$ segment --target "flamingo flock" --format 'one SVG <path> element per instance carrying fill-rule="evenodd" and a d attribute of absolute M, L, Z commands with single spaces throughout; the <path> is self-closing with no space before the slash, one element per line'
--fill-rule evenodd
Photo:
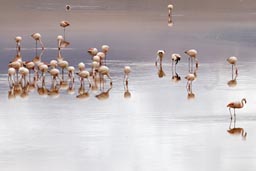
<path fill-rule="evenodd" d="M 101 51 L 98 51 L 97 48 L 89 48 L 87 52 L 92 57 L 91 66 L 87 68 L 85 63 L 81 62 L 77 64 L 77 68 L 74 66 L 70 66 L 68 61 L 62 56 L 62 49 L 67 47 L 70 43 L 66 40 L 65 31 L 66 27 L 70 26 L 70 23 L 66 21 L 61 21 L 60 25 L 63 29 L 64 36 L 60 35 L 57 36 L 57 40 L 58 54 L 56 59 L 52 59 L 49 63 L 43 61 L 42 57 L 45 47 L 42 41 L 42 37 L 40 33 L 33 33 L 31 36 L 35 41 L 36 56 L 30 61 L 24 61 L 21 56 L 22 47 L 21 46 L 22 37 L 20 36 L 15 37 L 16 47 L 16 51 L 17 53 L 14 59 L 10 61 L 8 71 L 8 80 L 10 89 L 8 93 L 8 98 L 14 98 L 18 95 L 26 98 L 31 89 L 37 88 L 38 94 L 44 96 L 49 96 L 58 97 L 60 89 L 66 89 L 69 94 L 75 94 L 75 80 L 78 79 L 80 83 L 79 85 L 77 98 L 81 99 L 89 97 L 91 91 L 101 91 L 94 96 L 100 100 L 109 98 L 109 93 L 112 88 L 113 81 L 110 73 L 110 69 L 107 65 L 106 58 L 110 48 L 108 45 L 101 45 Z M 124 78 L 125 86 L 124 90 L 126 94 L 128 90 L 128 77 L 131 71 L 130 66 L 124 66 Z M 46 77 L 51 76 L 51 82 L 50 89 L 47 85 Z M 41 46 L 41 52 L 39 56 L 37 55 L 38 47 L 38 41 Z M 110 82 L 107 90 L 105 90 L 106 82 Z M 33 79 L 29 78 L 33 75 Z M 88 84 L 88 88 L 84 87 Z"/>

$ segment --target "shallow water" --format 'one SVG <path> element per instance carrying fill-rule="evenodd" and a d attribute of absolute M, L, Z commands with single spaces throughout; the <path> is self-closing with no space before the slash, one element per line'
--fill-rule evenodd
<path fill-rule="evenodd" d="M 180 10 L 173 12 L 174 27 L 167 27 L 167 19 L 166 8 L 157 7 L 157 10 L 147 11 L 150 7 L 138 12 L 135 4 L 126 9 L 124 3 L 116 9 L 109 6 L 101 10 L 96 9 L 84 10 L 75 10 L 71 13 L 63 15 L 57 15 L 65 13 L 54 3 L 49 6 L 43 4 L 40 10 L 32 8 L 33 4 L 26 3 L 15 10 L 27 9 L 22 15 L 33 18 L 32 13 L 37 12 L 45 15 L 40 15 L 41 22 L 33 22 L 23 23 L 18 20 L 19 28 L 15 27 L 15 23 L 7 23 L 3 28 L 1 44 L 0 91 L 0 167 L 2 171 L 63 170 L 88 170 L 92 171 L 103 170 L 111 171 L 116 170 L 147 170 L 151 171 L 170 170 L 256 170 L 255 125 L 256 121 L 255 112 L 255 88 L 256 80 L 252 74 L 255 70 L 254 51 L 254 37 L 250 36 L 256 26 L 251 21 L 254 15 L 250 10 L 233 13 L 227 12 L 202 14 L 189 11 Z M 113 85 L 107 100 L 99 100 L 95 97 L 100 91 L 89 91 L 89 97 L 85 99 L 77 99 L 79 83 L 76 77 L 75 93 L 71 95 L 62 89 L 57 97 L 44 97 L 39 95 L 36 89 L 29 92 L 26 98 L 17 97 L 13 99 L 8 99 L 9 87 L 6 74 L 8 62 L 15 56 L 15 43 L 12 38 L 18 34 L 23 36 L 22 53 L 23 60 L 30 60 L 35 56 L 34 43 L 28 35 L 36 30 L 42 34 L 46 49 L 42 57 L 47 62 L 57 57 L 56 43 L 55 36 L 63 32 L 58 26 L 58 21 L 65 19 L 73 23 L 67 30 L 67 39 L 72 43 L 69 48 L 62 51 L 65 59 L 76 66 L 78 62 L 84 61 L 89 68 L 90 57 L 86 52 L 89 47 L 99 47 L 103 44 L 109 44 L 111 48 L 107 58 L 107 62 L 113 78 Z M 198 51 L 199 67 L 196 80 L 192 83 L 192 88 L 195 98 L 189 100 L 186 88 L 187 83 L 184 78 L 188 72 L 187 57 L 183 51 L 195 47 Z M 226 106 L 229 102 L 243 98 L 247 99 L 247 103 L 243 109 L 237 110 L 236 127 L 241 127 L 248 133 L 245 141 L 241 135 L 234 136 L 228 133 L 230 122 L 230 115 Z M 236 87 L 230 87 L 226 84 L 231 78 L 231 66 L 226 62 L 226 58 L 233 55 L 237 56 L 239 73 Z M 163 70 L 166 75 L 162 78 L 158 78 L 158 70 L 154 65 L 157 49 L 165 49 L 167 53 L 163 62 Z M 170 54 L 175 52 L 182 55 L 181 61 L 177 66 L 177 72 L 182 80 L 176 83 L 172 79 L 172 74 Z M 124 98 L 123 69 L 124 65 L 130 65 L 132 69 L 129 81 L 130 98 Z M 51 82 L 48 74 L 46 87 L 50 88 Z M 90 1 L 91 6 L 99 5 Z M 105 90 L 110 88 L 107 82 Z M 52 11 L 53 7 L 60 10 Z"/>

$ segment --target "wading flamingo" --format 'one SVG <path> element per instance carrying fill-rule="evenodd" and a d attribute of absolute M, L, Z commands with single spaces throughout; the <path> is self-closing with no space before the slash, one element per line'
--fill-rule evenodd
<path fill-rule="evenodd" d="M 70 24 L 68 21 L 61 21 L 60 24 L 61 27 L 63 27 L 63 31 L 64 39 L 65 41 L 65 28 L 71 25 Z"/>
<path fill-rule="evenodd" d="M 235 74 L 235 77 L 237 77 L 238 73 L 238 69 L 236 64 L 237 62 L 237 57 L 233 56 L 232 56 L 228 58 L 227 57 L 227 62 L 232 65 L 232 81 L 234 78 L 234 72 Z M 235 68 L 235 72 L 234 71 L 234 66 Z"/>
<path fill-rule="evenodd" d="M 101 49 L 102 47 L 102 51 L 105 55 L 105 61 L 104 65 L 106 66 L 106 57 L 110 47 L 107 45 L 102 45 Z"/>
<path fill-rule="evenodd" d="M 185 55 L 186 54 L 189 56 L 188 61 L 189 68 L 189 72 L 193 72 L 193 62 L 195 59 L 196 68 L 198 68 L 198 64 L 199 64 L 197 57 L 197 51 L 195 49 L 192 49 L 185 51 Z"/>
<path fill-rule="evenodd" d="M 124 69 L 124 80 L 126 87 L 128 84 L 128 79 L 129 75 L 131 72 L 131 67 L 129 66 L 125 66 Z"/>
<path fill-rule="evenodd" d="M 21 50 L 21 45 L 22 37 L 21 36 L 17 36 L 15 37 L 16 45 L 16 50 L 19 51 Z"/>
<path fill-rule="evenodd" d="M 103 89 L 104 87 L 104 76 L 107 76 L 109 78 L 110 82 L 110 86 L 112 86 L 112 79 L 109 74 L 109 68 L 106 66 L 100 66 L 99 68 L 100 80 L 100 84 L 102 80 L 103 82 Z"/>
<path fill-rule="evenodd" d="M 172 61 L 172 71 L 173 73 L 173 69 L 176 74 L 176 66 L 181 59 L 181 55 L 179 54 L 174 53 L 174 55 L 173 53 L 171 57 Z"/>
<path fill-rule="evenodd" d="M 44 46 L 41 39 L 41 34 L 39 33 L 34 33 L 30 36 L 36 41 L 36 50 L 37 48 L 37 43 L 39 40 L 42 50 L 44 50 Z"/>
<path fill-rule="evenodd" d="M 161 67 L 162 65 L 162 60 L 164 56 L 165 52 L 164 50 L 158 50 L 157 53 L 156 61 L 155 62 L 156 67 L 157 65 L 158 59 Z"/>
<path fill-rule="evenodd" d="M 236 119 L 236 115 L 235 110 L 236 109 L 239 109 L 244 107 L 244 104 L 248 103 L 247 102 L 245 98 L 243 98 L 240 103 L 239 101 L 237 102 L 232 102 L 227 105 L 227 106 L 229 109 L 230 114 L 231 118 L 232 119 L 233 119 L 231 111 L 231 107 L 232 108 L 234 109 L 234 119 Z"/>

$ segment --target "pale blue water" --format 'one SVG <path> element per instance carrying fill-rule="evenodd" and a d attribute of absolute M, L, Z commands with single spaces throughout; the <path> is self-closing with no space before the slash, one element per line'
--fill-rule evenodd
<path fill-rule="evenodd" d="M 239 13 L 210 13 L 204 14 L 180 10 L 174 12 L 174 27 L 168 28 L 166 8 L 149 11 L 128 11 L 136 7 L 124 8 L 126 4 L 119 5 L 119 11 L 109 7 L 104 8 L 104 12 L 94 9 L 84 11 L 80 9 L 69 14 L 63 13 L 54 2 L 50 7 L 57 7 L 58 11 L 44 10 L 49 5 L 43 4 L 39 13 L 41 22 L 29 21 L 5 24 L 1 37 L 0 92 L 0 167 L 2 171 L 87 170 L 93 171 L 104 170 L 108 171 L 119 170 L 147 170 L 151 171 L 174 170 L 235 170 L 255 170 L 256 166 L 255 129 L 255 83 L 254 38 L 253 31 L 255 24 L 251 21 L 254 16 L 250 10 Z M 109 93 L 109 98 L 100 102 L 95 96 L 101 92 L 90 91 L 87 99 L 77 99 L 79 82 L 76 76 L 75 93 L 71 95 L 62 88 L 58 97 L 42 97 L 33 89 L 25 99 L 18 96 L 14 99 L 8 100 L 7 64 L 15 55 L 15 46 L 14 37 L 22 34 L 22 56 L 24 60 L 31 60 L 35 55 L 34 42 L 29 35 L 34 32 L 41 32 L 46 49 L 41 59 L 47 62 L 57 57 L 56 42 L 56 36 L 63 33 L 58 24 L 64 17 L 73 24 L 67 30 L 67 38 L 71 43 L 70 49 L 63 50 L 63 56 L 72 65 L 76 66 L 82 60 L 89 69 L 90 57 L 86 52 L 89 47 L 99 47 L 103 44 L 110 44 L 110 51 L 107 57 L 107 61 L 113 81 L 113 86 Z M 198 51 L 199 67 L 197 79 L 193 82 L 194 99 L 188 100 L 185 77 L 188 73 L 187 58 L 183 51 L 195 47 Z M 241 136 L 230 135 L 227 131 L 230 124 L 229 112 L 226 106 L 229 102 L 242 99 L 247 98 L 247 103 L 243 109 L 237 110 L 236 127 L 242 127 L 247 133 L 247 137 L 244 141 Z M 237 56 L 239 73 L 236 87 L 230 87 L 226 84 L 231 78 L 231 66 L 226 62 L 226 58 L 233 55 Z M 171 79 L 172 75 L 170 57 L 171 53 L 180 53 L 182 57 L 181 61 L 177 66 L 177 72 L 181 77 L 181 81 L 175 84 Z M 158 48 L 166 50 L 163 67 L 166 76 L 162 78 L 158 77 L 154 62 Z M 132 69 L 129 81 L 129 90 L 132 98 L 124 98 L 123 75 L 123 69 L 124 65 L 130 65 Z M 30 19 L 36 18 L 30 15 L 38 10 L 34 9 L 20 13 Z M 47 74 L 46 88 L 50 88 L 50 78 Z M 30 9 L 29 3 L 16 9 Z M 96 5 L 90 1 L 91 5 Z"/>

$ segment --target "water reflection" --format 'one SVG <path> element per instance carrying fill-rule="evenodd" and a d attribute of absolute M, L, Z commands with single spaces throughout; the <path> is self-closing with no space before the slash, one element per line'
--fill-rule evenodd
<path fill-rule="evenodd" d="M 99 100 L 105 100 L 109 98 L 109 94 L 111 89 L 112 89 L 112 86 L 110 86 L 107 90 L 101 89 L 100 93 L 94 96 Z"/>
<path fill-rule="evenodd" d="M 78 96 L 77 94 L 76 98 L 83 99 L 89 98 L 90 94 L 89 93 L 90 89 L 87 89 L 86 91 L 84 84 L 80 84 L 80 87 L 78 89 Z"/>
<path fill-rule="evenodd" d="M 241 135 L 242 139 L 245 140 L 246 140 L 247 134 L 247 132 L 243 129 L 245 128 L 237 127 L 236 126 L 236 121 L 234 118 L 234 123 L 232 119 L 230 119 L 229 129 L 226 131 L 231 135 Z M 232 128 L 232 124 L 233 122 L 233 126 Z"/>

